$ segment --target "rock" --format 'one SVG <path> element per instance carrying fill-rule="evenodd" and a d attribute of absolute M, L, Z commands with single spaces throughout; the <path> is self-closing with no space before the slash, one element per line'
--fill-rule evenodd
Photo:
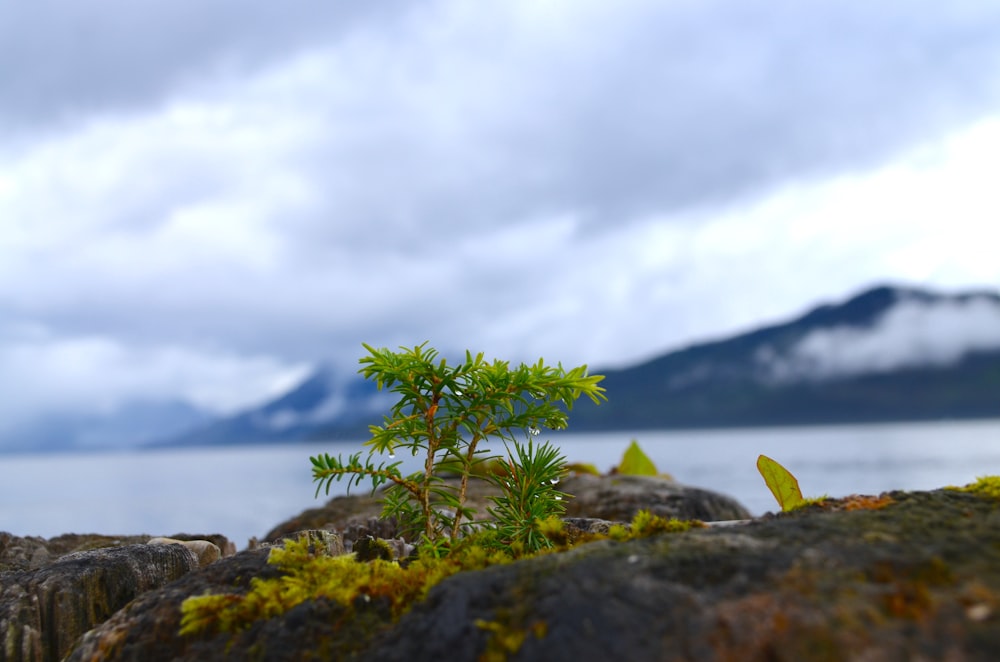
<path fill-rule="evenodd" d="M 254 576 L 275 576 L 264 551 L 244 552 L 187 575 L 164 588 L 141 595 L 129 607 L 85 635 L 69 659 L 144 660 L 251 659 L 510 660 L 784 660 L 920 660 L 989 661 L 1000 659 L 1000 500 L 943 489 L 935 492 L 893 493 L 880 498 L 838 500 L 785 515 L 764 517 L 739 526 L 703 528 L 626 542 L 593 542 L 568 551 L 452 576 L 442 582 L 395 624 L 384 605 L 360 600 L 346 607 L 322 599 L 303 603 L 282 616 L 258 621 L 236 635 L 177 636 L 182 600 L 207 591 L 244 592 Z"/>
<path fill-rule="evenodd" d="M 378 660 L 433 659 L 439 655 L 465 661 L 504 646 L 502 635 L 518 634 L 506 643 L 521 641 L 514 659 L 631 660 L 892 660 L 905 659 L 1000 660 L 1000 532 L 997 502 L 955 492 L 892 494 L 897 502 L 882 509 L 826 512 L 817 509 L 721 529 L 702 529 L 619 544 L 604 542 L 582 546 L 566 554 L 456 576 L 444 582 L 365 653 Z"/>
<path fill-rule="evenodd" d="M 358 560 L 365 561 L 376 559 L 381 559 L 387 561 L 398 561 L 414 554 L 415 546 L 408 543 L 402 538 L 392 538 L 388 539 L 369 536 L 355 540 L 352 546 L 352 550 Z"/>
<path fill-rule="evenodd" d="M 178 636 L 181 616 L 180 605 L 189 596 L 215 592 L 242 594 L 248 591 L 253 577 L 267 578 L 277 576 L 281 573 L 267 562 L 270 546 L 280 545 L 282 540 L 266 547 L 240 552 L 189 574 L 162 588 L 142 595 L 98 627 L 85 634 L 66 660 L 82 661 L 114 659 L 141 662 L 149 660 L 178 660 L 243 659 L 249 655 L 245 650 L 231 650 L 228 634 L 199 639 Z M 333 628 L 336 623 L 335 619 L 317 625 L 309 621 L 328 611 L 327 607 L 343 610 L 335 605 L 311 605 L 285 615 L 293 621 L 301 619 L 306 630 L 312 631 L 319 627 Z M 327 550 L 343 552 L 343 544 L 338 537 L 324 531 L 303 532 Z M 297 652 L 300 657 L 267 656 L 260 659 L 306 659 L 312 655 L 300 640 L 296 645 L 282 641 L 280 634 L 272 633 L 267 637 L 275 640 L 277 645 Z M 290 533 L 287 539 L 296 537 Z"/>
<path fill-rule="evenodd" d="M 50 554 L 47 548 L 45 539 L 37 537 L 19 537 L 6 532 L 0 532 L 0 572 L 9 571 L 34 569 L 45 565 L 50 559 Z"/>
<path fill-rule="evenodd" d="M 346 546 L 350 551 L 357 541 L 371 537 L 383 539 L 393 539 L 399 536 L 399 528 L 395 518 L 384 519 L 373 517 L 365 518 L 355 517 L 347 520 L 339 530 L 342 534 Z"/>
<path fill-rule="evenodd" d="M 618 474 L 597 477 L 586 473 L 565 477 L 559 485 L 560 490 L 574 497 L 566 500 L 566 517 L 598 518 L 613 521 L 629 522 L 639 510 L 648 510 L 661 517 L 710 521 L 749 519 L 751 515 L 743 506 L 730 497 L 704 489 L 682 485 L 667 478 Z M 356 541 L 368 536 L 387 539 L 400 537 L 394 521 L 378 519 L 382 509 L 376 497 L 366 495 L 336 497 L 320 508 L 309 509 L 272 529 L 265 537 L 265 541 L 274 540 L 303 529 L 320 529 L 334 531 L 342 535 L 348 548 Z M 490 497 L 500 494 L 497 488 L 483 480 L 473 480 L 468 484 L 467 505 L 485 515 L 487 506 L 492 505 Z"/>
<path fill-rule="evenodd" d="M 350 520 L 375 518 L 382 512 L 382 505 L 373 497 L 364 495 L 338 496 L 321 507 L 309 509 L 271 529 L 264 537 L 265 542 L 274 541 L 300 530 L 321 530 L 342 531 Z"/>
<path fill-rule="evenodd" d="M 235 543 L 231 541 L 225 536 L 221 534 L 198 534 L 177 533 L 167 537 L 181 541 L 206 541 L 211 543 L 218 548 L 222 557 L 226 557 L 231 556 L 236 553 L 236 548 Z"/>
<path fill-rule="evenodd" d="M 48 539 L 37 537 L 18 537 L 6 532 L 0 532 L 0 572 L 14 570 L 31 570 L 40 568 L 70 553 L 110 547 L 145 543 L 151 539 L 149 535 L 115 536 L 96 534 L 66 534 Z M 170 536 L 170 538 L 183 541 L 200 540 L 208 540 L 219 548 L 223 556 L 229 556 L 235 553 L 235 545 L 221 534 L 194 535 L 180 533 Z"/>
<path fill-rule="evenodd" d="M 203 567 L 220 559 L 221 557 L 221 552 L 218 546 L 206 540 L 180 540 L 172 538 L 160 537 L 150 538 L 147 544 L 155 545 L 170 544 L 177 544 L 185 547 L 193 553 L 198 561 L 199 567 Z"/>
<path fill-rule="evenodd" d="M 320 552 L 331 556 L 335 556 L 347 553 L 343 538 L 339 535 L 330 531 L 324 530 L 309 529 L 290 533 L 273 542 L 267 543 L 258 543 L 257 548 L 266 548 L 276 546 L 281 546 L 285 541 L 292 540 L 297 540 L 304 536 L 310 540 L 311 545 L 315 545 L 317 550 L 323 550 Z"/>
<path fill-rule="evenodd" d="M 213 592 L 245 593 L 254 577 L 273 577 L 279 573 L 267 564 L 268 548 L 240 552 L 183 577 L 163 588 L 140 595 L 130 605 L 84 635 L 77 646 L 66 659 L 80 661 L 119 659 L 142 661 L 184 659 L 199 659 L 196 651 L 209 649 L 214 642 L 179 637 L 181 612 L 180 605 L 189 596 Z M 206 655 L 200 659 L 225 659 L 220 650 L 218 655 Z M 163 549 L 176 548 L 168 545 Z"/>
<path fill-rule="evenodd" d="M 15 570 L 27 571 L 40 568 L 69 553 L 130 544 L 145 543 L 149 536 L 111 536 L 95 534 L 68 534 L 48 539 L 37 537 L 18 537 L 6 532 L 0 532 L 0 572 Z"/>
<path fill-rule="evenodd" d="M 571 537 L 583 534 L 608 534 L 610 530 L 617 522 L 596 518 L 572 517 L 570 518 L 563 518 L 564 529 L 568 532 Z"/>
<path fill-rule="evenodd" d="M 683 485 L 663 477 L 619 474 L 601 476 L 578 474 L 566 477 L 559 485 L 559 489 L 575 497 L 567 501 L 566 516 L 599 518 L 614 521 L 630 521 L 639 510 L 647 510 L 664 518 L 693 519 L 708 521 L 747 519 L 751 517 L 746 508 L 730 497 L 704 489 Z"/>
<path fill-rule="evenodd" d="M 348 546 L 358 539 L 369 535 L 388 539 L 398 537 L 399 533 L 393 521 L 379 519 L 382 509 L 378 491 L 374 496 L 362 490 L 357 494 L 335 497 L 321 507 L 309 509 L 275 527 L 264 536 L 264 541 L 276 540 L 293 532 L 305 529 L 318 529 L 335 531 L 343 536 Z M 467 488 L 467 506 L 485 514 L 485 507 L 492 504 L 488 498 L 499 494 L 499 490 L 484 480 L 471 480 Z M 457 485 L 458 478 L 449 477 L 444 479 Z"/>
<path fill-rule="evenodd" d="M 24 660 L 59 660 L 68 652 L 80 635 L 106 619 L 141 593 L 160 587 L 197 568 L 197 560 L 189 550 L 180 546 L 153 546 L 138 544 L 72 553 L 38 570 L 0 573 L 0 636 L 2 659 L 11 661 Z"/>

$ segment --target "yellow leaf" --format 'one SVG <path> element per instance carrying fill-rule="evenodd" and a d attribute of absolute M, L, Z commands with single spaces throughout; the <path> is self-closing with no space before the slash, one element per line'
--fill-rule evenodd
<path fill-rule="evenodd" d="M 625 452 L 617 471 L 622 474 L 658 476 L 657 468 L 650 458 L 641 450 L 636 440 L 633 439 L 630 445 Z"/>
<path fill-rule="evenodd" d="M 780 464 L 767 456 L 760 455 L 757 462 L 757 467 L 767 485 L 783 511 L 789 511 L 802 504 L 804 500 L 797 480 L 791 473 Z"/>
<path fill-rule="evenodd" d="M 587 463 L 570 463 L 565 466 L 565 471 L 568 473 L 585 474 L 589 474 L 600 477 L 601 473 L 594 464 Z"/>

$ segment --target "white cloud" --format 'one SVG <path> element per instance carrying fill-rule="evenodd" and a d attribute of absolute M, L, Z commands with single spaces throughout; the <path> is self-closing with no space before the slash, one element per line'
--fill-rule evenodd
<path fill-rule="evenodd" d="M 103 414 L 113 413 L 122 403 L 177 399 L 217 414 L 230 413 L 284 392 L 304 376 L 309 368 L 305 365 L 288 363 L 271 357 L 237 355 L 221 351 L 194 350 L 188 347 L 127 347 L 107 337 L 57 338 L 38 326 L 9 329 L 0 343 L 0 370 L 8 384 L 0 408 L 0 419 L 6 429 L 49 411 Z"/>
<path fill-rule="evenodd" d="M 1000 303 L 991 297 L 980 296 L 961 301 L 929 301 L 918 298 L 904 297 L 892 306 L 871 328 L 843 327 L 813 331 L 796 343 L 783 357 L 771 356 L 760 357 L 770 368 L 774 377 L 781 379 L 808 378 L 822 379 L 891 371 L 907 367 L 952 365 L 971 352 L 1000 350 Z"/>
<path fill-rule="evenodd" d="M 326 423 L 343 414 L 350 408 L 352 416 L 362 420 L 366 414 L 372 416 L 375 421 L 389 409 L 395 401 L 395 397 L 387 391 L 379 392 L 366 398 L 351 398 L 346 395 L 343 388 L 334 388 L 328 397 L 309 410 L 299 411 L 289 408 L 284 408 L 268 413 L 256 412 L 253 417 L 253 423 L 266 429 L 280 431 L 304 424 L 317 425 Z M 341 380 L 339 386 L 343 387 L 345 383 Z"/>

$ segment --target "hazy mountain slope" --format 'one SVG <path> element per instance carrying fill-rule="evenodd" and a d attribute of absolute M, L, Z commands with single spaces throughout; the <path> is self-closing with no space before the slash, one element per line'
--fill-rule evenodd
<path fill-rule="evenodd" d="M 570 418 L 571 428 L 577 430 L 803 424 L 978 417 L 1000 417 L 1000 296 L 992 293 L 941 295 L 916 289 L 877 287 L 839 304 L 821 306 L 795 319 L 723 340 L 695 345 L 623 370 L 592 370 L 604 375 L 609 401 L 598 407 L 587 401 L 578 402 Z M 231 444 L 311 439 L 356 438 L 365 434 L 368 424 L 379 423 L 394 399 L 354 374 L 340 377 L 322 368 L 288 394 L 266 405 L 168 440 L 171 445 Z"/>
<path fill-rule="evenodd" d="M 164 440 L 161 445 L 182 446 L 257 443 L 306 439 L 315 437 L 319 429 L 327 429 L 326 438 L 349 435 L 355 437 L 365 432 L 369 423 L 381 420 L 381 415 L 391 404 L 390 395 L 377 391 L 375 384 L 351 375 L 342 378 L 328 368 L 320 368 L 292 391 L 265 405 Z"/>
<path fill-rule="evenodd" d="M 609 401 L 599 407 L 580 403 L 570 419 L 574 429 L 686 427 L 877 421 L 1000 416 L 1000 297 L 991 293 L 940 295 L 913 289 L 881 287 L 866 291 L 842 304 L 821 306 L 797 319 L 724 340 L 692 346 L 631 368 L 604 372 Z"/>
<path fill-rule="evenodd" d="M 130 402 L 115 412 L 87 414 L 68 413 L 59 415 L 52 414 L 28 422 L 5 432 L 0 440 L 0 452 L 37 452 L 131 448 L 149 444 L 158 439 L 178 434 L 212 420 L 209 414 L 184 403 L 168 401 L 164 402 Z"/>

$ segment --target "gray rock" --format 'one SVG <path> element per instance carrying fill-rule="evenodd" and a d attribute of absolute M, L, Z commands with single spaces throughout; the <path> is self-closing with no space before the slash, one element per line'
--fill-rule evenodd
<path fill-rule="evenodd" d="M 709 521 L 746 519 L 751 517 L 747 509 L 729 496 L 700 488 L 683 485 L 672 480 L 660 477 L 617 474 L 602 476 L 579 474 L 566 477 L 560 484 L 558 488 L 574 497 L 567 501 L 566 517 L 589 517 L 617 521 L 630 521 L 639 510 L 647 510 L 660 517 Z"/>
<path fill-rule="evenodd" d="M 602 476 L 581 474 L 565 477 L 558 488 L 572 497 L 566 500 L 566 517 L 598 518 L 616 522 L 629 522 L 639 510 L 648 510 L 661 517 L 710 521 L 747 519 L 752 517 L 746 508 L 730 497 L 716 492 L 680 484 L 668 478 L 617 474 Z M 358 496 L 341 496 L 331 500 L 321 507 L 307 510 L 274 528 L 265 536 L 265 540 L 274 540 L 303 529 L 325 529 L 341 534 L 349 548 L 356 540 L 369 536 L 387 539 L 400 537 L 395 521 L 378 519 L 381 507 L 376 498 L 366 494 Z M 490 497 L 499 494 L 499 490 L 482 479 L 469 482 L 467 505 L 485 516 Z"/>
<path fill-rule="evenodd" d="M 281 542 L 286 542 L 289 540 L 297 540 L 304 536 L 308 538 L 314 545 L 322 545 L 325 554 L 333 556 L 341 555 L 346 553 L 343 539 L 341 536 L 325 530 L 306 530 L 285 537 Z"/>
<path fill-rule="evenodd" d="M 401 534 L 393 520 L 380 519 L 382 509 L 378 491 L 374 496 L 363 490 L 356 490 L 352 495 L 335 497 L 320 507 L 309 509 L 276 526 L 264 536 L 264 541 L 274 540 L 304 529 L 323 529 L 337 532 L 343 536 L 348 545 L 361 538 L 370 536 L 388 539 L 397 537 Z M 499 494 L 499 490 L 491 484 L 483 480 L 471 480 L 467 485 L 466 505 L 485 515 L 487 505 L 492 505 L 488 498 Z M 444 479 L 457 486 L 458 480 L 452 476 Z"/>
<path fill-rule="evenodd" d="M 308 509 L 271 529 L 263 538 L 264 542 L 274 541 L 302 530 L 326 530 L 342 532 L 349 522 L 378 517 L 382 510 L 382 506 L 374 497 L 363 495 L 340 496 L 330 500 L 321 507 Z"/>
<path fill-rule="evenodd" d="M 310 529 L 288 533 L 273 542 L 259 544 L 259 548 L 265 548 L 284 545 L 289 540 L 296 541 L 304 536 L 309 539 L 311 549 L 315 548 L 317 552 L 332 556 L 342 555 L 347 552 L 342 536 L 330 531 L 321 529 Z"/>
<path fill-rule="evenodd" d="M 28 570 L 43 566 L 50 561 L 51 556 L 47 548 L 45 539 L 37 537 L 19 537 L 6 532 L 0 532 L 0 571 Z"/>
<path fill-rule="evenodd" d="M 102 622 L 141 593 L 160 587 L 197 568 L 197 559 L 188 549 L 177 545 L 154 546 L 139 544 L 72 553 L 38 570 L 0 573 L 0 635 L 2 659 L 13 662 L 23 660 L 60 660 L 83 633 Z"/>
<path fill-rule="evenodd" d="M 136 662 L 151 662 L 155 660 L 203 660 L 226 659 L 227 636 L 200 640 L 178 636 L 181 616 L 180 606 L 187 597 L 211 592 L 246 593 L 254 577 L 268 578 L 277 576 L 278 572 L 266 563 L 270 549 L 262 548 L 242 552 L 184 576 L 160 589 L 141 594 L 125 609 L 119 611 L 99 626 L 86 633 L 66 659 L 75 662 L 89 662 L 95 660 L 132 660 Z M 246 659 L 248 654 L 244 651 L 234 654 L 233 659 Z M 163 549 L 178 548 L 164 545 Z"/>
<path fill-rule="evenodd" d="M 254 578 L 273 578 L 281 573 L 266 562 L 271 548 L 299 536 L 291 533 L 282 539 L 253 550 L 243 551 L 191 573 L 160 589 L 143 594 L 99 626 L 86 633 L 66 660 L 78 662 L 111 659 L 145 662 L 152 660 L 192 660 L 235 659 L 299 660 L 314 658 L 316 646 L 305 642 L 310 641 L 308 634 L 337 627 L 336 617 L 331 617 L 331 611 L 342 614 L 343 609 L 335 605 L 311 603 L 285 615 L 304 628 L 290 627 L 290 635 L 283 626 L 260 624 L 270 633 L 265 637 L 274 645 L 267 655 L 232 646 L 228 635 L 218 635 L 204 638 L 179 637 L 181 614 L 180 606 L 187 597 L 209 593 L 245 594 Z M 343 553 L 345 547 L 339 537 L 326 531 L 311 530 L 298 533 L 306 535 L 326 553 Z"/>
<path fill-rule="evenodd" d="M 126 545 L 147 543 L 151 538 L 147 535 L 116 536 L 97 534 L 66 534 L 48 539 L 37 537 L 19 537 L 6 532 L 0 532 L 0 572 L 15 570 L 29 570 L 38 569 L 70 553 Z M 221 534 L 190 534 L 178 533 L 168 537 L 181 541 L 206 540 L 217 546 L 220 550 L 222 556 L 230 556 L 235 553 L 235 545 Z"/>
<path fill-rule="evenodd" d="M 475 660 L 479 659 L 604 661 L 609 660 L 783 660 L 809 662 L 816 660 L 943 660 L 985 662 L 1000 659 L 1000 534 L 998 500 L 945 490 L 936 492 L 894 493 L 883 499 L 846 499 L 780 516 L 765 517 L 740 526 L 698 529 L 621 543 L 606 541 L 476 572 L 461 573 L 444 580 L 396 623 L 375 599 L 344 606 L 322 599 L 306 602 L 279 617 L 259 620 L 237 633 L 177 637 L 182 600 L 206 591 L 244 593 L 254 576 L 277 577 L 263 551 L 239 553 L 143 596 L 86 635 L 69 660 L 130 660 L 267 659 Z"/>
<path fill-rule="evenodd" d="M 865 660 L 869 661 L 916 660 L 991 661 L 1000 659 L 1000 527 L 996 527 L 998 501 L 950 491 L 892 495 L 897 502 L 884 508 L 827 512 L 814 508 L 788 516 L 766 518 L 738 527 L 698 529 L 623 543 L 597 542 L 567 552 L 451 577 L 365 650 L 364 657 L 381 661 L 438 659 L 475 660 L 485 655 L 520 661 L 569 660 L 580 662 L 604 660 Z"/>
<path fill-rule="evenodd" d="M 0 532 L 0 571 L 25 570 L 38 569 L 69 553 L 130 544 L 145 543 L 149 536 L 113 536 L 94 534 L 66 534 L 46 540 L 40 537 L 19 537 L 6 532 Z"/>
<path fill-rule="evenodd" d="M 176 533 L 166 537 L 181 541 L 208 541 L 218 548 L 222 557 L 232 556 L 237 550 L 234 542 L 230 541 L 227 537 L 221 534 L 198 534 Z"/>
<path fill-rule="evenodd" d="M 147 543 L 152 545 L 175 544 L 180 545 L 186 548 L 194 554 L 198 561 L 200 568 L 221 559 L 221 552 L 218 546 L 206 540 L 180 540 L 172 538 L 162 537 L 151 538 Z"/>
<path fill-rule="evenodd" d="M 581 534 L 599 534 L 606 535 L 616 523 L 611 521 L 598 518 L 574 517 L 563 518 L 564 528 L 572 537 Z"/>

